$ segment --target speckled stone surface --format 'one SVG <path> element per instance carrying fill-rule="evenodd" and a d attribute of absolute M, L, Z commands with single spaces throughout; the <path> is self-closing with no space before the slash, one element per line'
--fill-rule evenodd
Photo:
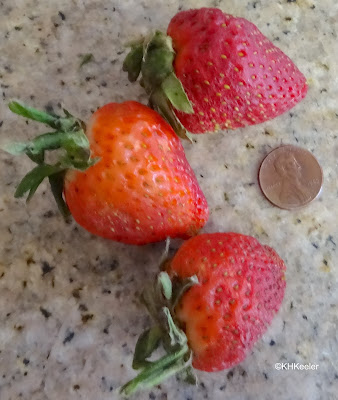
<path fill-rule="evenodd" d="M 249 19 L 269 38 L 292 58 L 308 79 L 309 90 L 307 98 L 290 112 L 270 122 L 240 130 L 196 137 L 194 145 L 185 144 L 186 153 L 209 202 L 211 214 L 204 231 L 235 231 L 255 236 L 262 242 L 275 248 L 287 264 L 287 289 L 283 306 L 265 335 L 242 364 L 231 370 L 212 374 L 198 373 L 199 385 L 193 388 L 173 378 L 153 389 L 138 395 L 137 399 L 288 400 L 332 400 L 338 398 L 338 272 L 337 268 L 338 216 L 337 162 L 338 158 L 338 72 L 337 53 L 338 3 L 334 0 L 180 1 L 52 0 L 1 0 L 0 5 L 0 145 L 16 140 L 23 140 L 43 130 L 42 126 L 18 118 L 9 112 L 6 105 L 11 99 L 19 99 L 36 107 L 52 108 L 57 111 L 61 105 L 86 121 L 97 107 L 108 102 L 135 99 L 146 101 L 139 87 L 128 83 L 126 75 L 120 72 L 128 41 L 155 28 L 165 29 L 170 18 L 180 9 L 205 6 L 216 6 L 229 13 Z M 46 185 L 40 188 L 35 198 L 26 206 L 23 200 L 14 200 L 13 195 L 17 183 L 30 166 L 29 159 L 16 159 L 0 151 L 0 400 L 77 400 L 118 399 L 118 386 L 135 375 L 131 367 L 132 355 L 137 336 L 150 322 L 137 298 L 143 284 L 155 274 L 164 243 L 138 247 L 123 245 L 92 236 L 74 223 L 65 224 L 58 212 Z M 318 159 L 324 171 L 324 184 L 320 197 L 304 209 L 290 212 L 278 209 L 265 200 L 258 186 L 257 173 L 261 161 L 271 149 L 286 143 L 299 145 L 311 151 Z M 318 363 L 318 370 L 275 370 L 276 362 Z M 79 69 L 81 54 L 93 53 L 93 60 Z M 180 242 L 172 242 L 172 252 Z"/>

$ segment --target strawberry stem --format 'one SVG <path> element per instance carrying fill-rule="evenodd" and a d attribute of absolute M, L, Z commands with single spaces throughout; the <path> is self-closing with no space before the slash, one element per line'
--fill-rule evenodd
<path fill-rule="evenodd" d="M 9 105 L 10 110 L 19 115 L 32 120 L 43 123 L 56 130 L 42 134 L 30 141 L 26 142 L 11 143 L 2 147 L 2 149 L 13 155 L 25 154 L 38 165 L 30 171 L 21 181 L 18 186 L 15 193 L 15 197 L 21 197 L 28 193 L 26 201 L 30 200 L 43 180 L 48 177 L 54 197 L 60 211 L 65 217 L 69 215 L 69 210 L 63 198 L 63 180 L 66 170 L 70 169 L 85 170 L 97 162 L 97 159 L 90 159 L 90 147 L 88 139 L 84 132 L 85 126 L 83 122 L 73 116 L 66 110 L 64 110 L 65 117 L 61 117 L 54 114 L 45 112 L 16 102 L 11 102 Z M 58 161 L 53 165 L 45 163 L 45 152 L 60 149 L 65 151 L 59 154 Z"/>

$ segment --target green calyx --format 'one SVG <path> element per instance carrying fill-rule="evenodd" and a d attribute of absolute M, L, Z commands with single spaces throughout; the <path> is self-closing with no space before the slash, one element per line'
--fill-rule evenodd
<path fill-rule="evenodd" d="M 136 377 L 127 383 L 120 389 L 120 393 L 126 395 L 130 395 L 136 391 L 152 387 L 158 384 L 167 378 L 176 374 L 189 383 L 196 384 L 196 379 L 191 364 L 191 359 L 192 355 L 187 342 L 187 338 L 185 334 L 179 327 L 174 317 L 174 310 L 179 300 L 185 291 L 198 282 L 196 275 L 180 282 L 176 280 L 172 281 L 167 273 L 162 271 L 158 276 L 154 284 L 149 285 L 144 291 L 142 295 L 142 300 L 156 324 L 141 334 L 136 344 L 133 362 L 133 368 L 142 370 Z M 155 361 L 148 360 L 156 349 L 158 349 L 161 343 L 166 353 L 167 354 Z"/>
<path fill-rule="evenodd" d="M 149 96 L 149 105 L 161 114 L 172 126 L 179 137 L 191 139 L 191 134 L 187 132 L 174 113 L 174 109 L 187 113 L 194 113 L 193 108 L 181 83 L 175 74 L 173 64 L 175 53 L 172 46 L 172 41 L 170 37 L 157 30 L 155 33 L 141 42 L 135 43 L 131 45 L 131 50 L 125 59 L 123 66 L 123 70 L 128 72 L 128 77 L 131 82 L 135 82 L 141 73 L 141 78 L 140 83 L 144 88 Z"/>
<path fill-rule="evenodd" d="M 27 142 L 21 142 L 11 143 L 2 147 L 2 149 L 13 155 L 25 154 L 38 165 L 23 177 L 17 188 L 15 194 L 16 198 L 22 197 L 27 194 L 27 202 L 31 199 L 38 187 L 45 178 L 49 179 L 52 191 L 60 211 L 65 217 L 69 216 L 69 210 L 63 198 L 63 185 L 65 172 L 69 169 L 85 170 L 98 161 L 90 158 L 90 148 L 88 139 L 84 132 L 85 126 L 83 122 L 75 118 L 65 109 L 62 117 L 26 106 L 16 102 L 10 102 L 9 107 L 12 112 L 29 119 L 46 124 L 55 131 L 42 134 Z M 46 163 L 45 160 L 46 151 L 59 150 L 64 150 L 58 154 L 58 160 L 53 164 Z"/>

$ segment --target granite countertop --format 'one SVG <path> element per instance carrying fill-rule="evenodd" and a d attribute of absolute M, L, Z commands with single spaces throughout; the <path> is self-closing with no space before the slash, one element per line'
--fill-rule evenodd
<path fill-rule="evenodd" d="M 243 363 L 231 370 L 210 374 L 198 372 L 199 382 L 195 388 L 172 378 L 152 390 L 141 393 L 136 398 L 143 399 L 320 400 L 336 399 L 338 395 L 338 283 L 337 257 L 338 231 L 336 219 L 338 215 L 337 165 L 338 155 L 338 83 L 337 44 L 338 6 L 335 0 L 180 1 L 130 0 L 61 0 L 57 2 L 38 0 L 2 0 L 0 4 L 0 78 L 1 90 L 0 115 L 0 145 L 16 140 L 23 140 L 43 130 L 42 126 L 18 118 L 7 110 L 9 100 L 19 99 L 36 107 L 58 110 L 62 105 L 85 121 L 96 108 L 108 102 L 132 99 L 147 101 L 138 85 L 129 84 L 120 67 L 127 51 L 124 43 L 153 29 L 165 29 L 170 18 L 180 9 L 205 6 L 216 6 L 229 13 L 249 19 L 293 60 L 308 79 L 309 91 L 306 99 L 289 112 L 268 123 L 213 135 L 199 135 L 192 144 L 185 143 L 186 153 L 209 203 L 211 214 L 204 232 L 235 231 L 255 236 L 262 242 L 275 248 L 287 264 L 287 288 L 283 306 L 266 333 Z M 30 166 L 30 161 L 0 152 L 0 400 L 118 399 L 117 388 L 135 375 L 131 367 L 132 355 L 137 336 L 150 322 L 138 299 L 141 288 L 155 273 L 165 243 L 140 247 L 124 245 L 92 236 L 74 223 L 65 224 L 46 186 L 41 187 L 36 196 L 29 204 L 13 198 L 16 185 Z M 282 144 L 294 144 L 310 150 L 323 167 L 324 183 L 320 196 L 308 206 L 298 211 L 285 211 L 272 206 L 262 195 L 257 180 L 258 168 L 266 153 Z M 279 362 L 318 364 L 317 370 L 276 370 L 274 365 Z M 83 54 L 93 54 L 93 59 L 79 69 Z M 171 252 L 180 245 L 180 241 L 172 241 Z"/>

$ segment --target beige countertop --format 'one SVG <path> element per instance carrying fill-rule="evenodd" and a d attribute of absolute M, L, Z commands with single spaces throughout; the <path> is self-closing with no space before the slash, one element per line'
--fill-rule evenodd
<path fill-rule="evenodd" d="M 130 84 L 120 67 L 127 52 L 125 45 L 130 39 L 154 29 L 165 30 L 170 18 L 180 9 L 214 5 L 229 13 L 249 19 L 293 60 L 308 79 L 309 89 L 307 97 L 291 111 L 270 122 L 233 131 L 197 136 L 193 145 L 185 143 L 186 155 L 208 200 L 211 214 L 204 232 L 235 231 L 254 236 L 264 243 L 275 248 L 287 264 L 287 288 L 283 306 L 266 333 L 243 363 L 231 370 L 210 374 L 198 372 L 198 387 L 191 387 L 173 378 L 135 398 L 142 399 L 321 400 L 336 399 L 338 391 L 338 311 L 337 229 L 338 206 L 337 171 L 338 149 L 338 65 L 337 61 L 338 5 L 334 0 L 183 1 L 85 0 L 58 1 L 28 0 L 0 1 L 0 96 L 0 145 L 16 140 L 25 140 L 44 128 L 16 117 L 6 107 L 10 100 L 19 99 L 36 107 L 58 110 L 61 105 L 86 121 L 94 110 L 105 103 L 130 99 L 146 101 L 139 86 Z M 29 204 L 13 198 L 16 185 L 30 166 L 30 160 L 0 153 L 0 400 L 118 399 L 117 388 L 135 375 L 131 367 L 132 355 L 137 336 L 150 322 L 137 297 L 141 288 L 154 274 L 165 243 L 140 247 L 124 245 L 92 236 L 74 223 L 65 224 L 46 186 L 42 186 Z M 317 158 L 323 169 L 324 183 L 320 196 L 304 209 L 286 212 L 273 206 L 262 196 L 257 180 L 258 167 L 268 152 L 282 144 L 294 144 L 310 150 Z M 275 363 L 319 364 L 316 370 L 275 370 Z M 80 68 L 81 56 L 92 53 L 94 60 Z M 172 241 L 172 251 L 179 246 L 179 241 Z"/>

